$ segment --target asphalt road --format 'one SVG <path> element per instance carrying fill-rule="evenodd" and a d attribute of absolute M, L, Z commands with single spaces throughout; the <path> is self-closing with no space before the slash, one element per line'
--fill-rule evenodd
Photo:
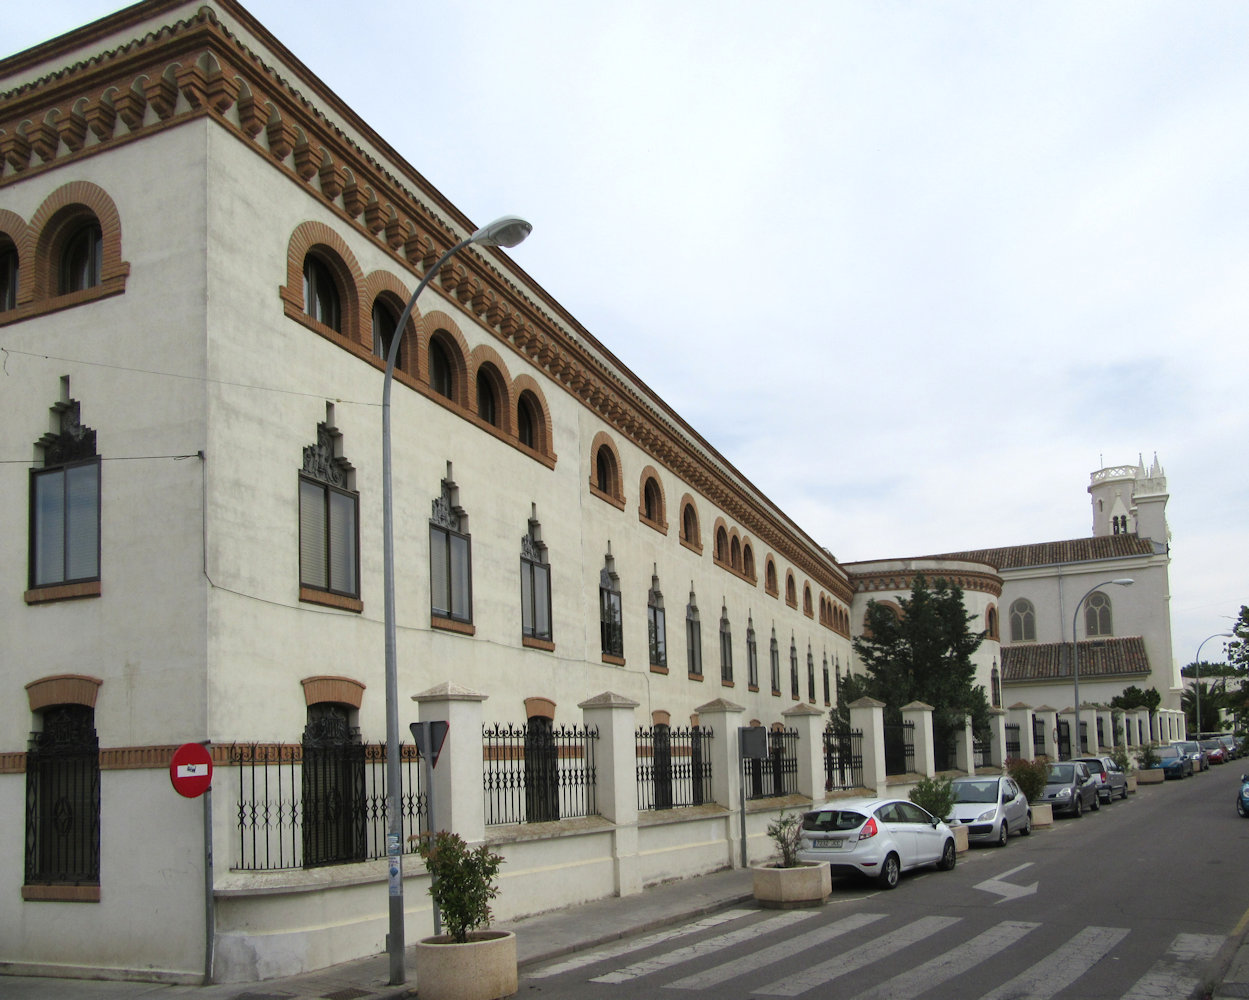
<path fill-rule="evenodd" d="M 1249 821 L 1236 816 L 1234 801 L 1242 760 L 1184 780 L 1143 787 L 1135 794 L 1077 819 L 1062 819 L 1026 838 L 1012 836 L 1007 848 L 972 848 L 953 872 L 926 871 L 905 875 L 895 892 L 879 891 L 870 883 L 839 879 L 829 904 L 819 910 L 765 911 L 745 907 L 526 971 L 521 978 L 522 997 L 631 1000 L 696 993 L 714 997 L 797 996 L 862 1000 L 901 998 L 1116 1000 L 1177 1000 L 1202 995 L 1229 939 L 1249 915 Z"/>

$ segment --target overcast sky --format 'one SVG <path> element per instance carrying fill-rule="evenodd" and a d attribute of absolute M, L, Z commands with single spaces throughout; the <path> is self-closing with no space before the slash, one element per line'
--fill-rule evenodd
<path fill-rule="evenodd" d="M 1168 476 L 1174 657 L 1183 665 L 1249 601 L 1248 405 L 1242 390 L 1249 305 L 1249 2 L 840 2 L 746 3 L 733 0 L 466 0 L 428 4 L 407 0 L 250 0 L 246 7 L 475 223 L 509 212 L 530 218 L 535 232 L 512 256 L 612 352 L 842 562 L 1075 538 L 1091 534 L 1088 476 L 1101 466 L 1160 460 Z M 0 3 L 0 49 L 10 54 L 118 9 L 115 0 Z M 1203 658 L 1223 659 L 1215 641 Z"/>

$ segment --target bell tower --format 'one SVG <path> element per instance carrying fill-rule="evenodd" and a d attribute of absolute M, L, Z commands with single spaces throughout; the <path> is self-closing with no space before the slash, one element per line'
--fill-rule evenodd
<path fill-rule="evenodd" d="M 1136 466 L 1109 466 L 1092 473 L 1088 491 L 1091 498 L 1094 536 L 1134 534 L 1165 544 L 1169 542 L 1169 531 L 1165 517 L 1165 506 L 1169 498 L 1165 474 L 1156 456 L 1148 469 L 1141 458 Z"/>

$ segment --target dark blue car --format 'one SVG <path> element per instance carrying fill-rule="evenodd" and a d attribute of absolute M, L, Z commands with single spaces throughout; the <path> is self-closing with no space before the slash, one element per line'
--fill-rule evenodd
<path fill-rule="evenodd" d="M 1238 814 L 1243 818 L 1249 816 L 1249 775 L 1242 775 L 1240 787 L 1238 793 L 1236 806 Z"/>
<path fill-rule="evenodd" d="M 1155 753 L 1157 761 L 1153 766 L 1162 769 L 1166 778 L 1182 778 L 1193 775 L 1193 762 L 1190 755 L 1177 746 L 1158 747 Z"/>

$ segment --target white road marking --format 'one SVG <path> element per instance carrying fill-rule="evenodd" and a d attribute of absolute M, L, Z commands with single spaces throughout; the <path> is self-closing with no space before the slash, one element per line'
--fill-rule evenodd
<path fill-rule="evenodd" d="M 1192 995 L 1201 983 L 1201 969 L 1193 966 L 1213 958 L 1226 938 L 1219 936 L 1195 934 L 1181 934 L 1176 937 L 1167 953 L 1124 995 L 1123 1000 L 1172 1000 L 1176 997 L 1186 997 Z"/>
<path fill-rule="evenodd" d="M 591 982 L 608 983 L 620 983 L 636 978 L 709 954 L 747 942 L 765 933 L 785 928 L 818 915 L 818 910 L 792 910 L 742 929 L 717 936 L 634 964 L 622 969 L 592 979 Z"/>
<path fill-rule="evenodd" d="M 719 984 L 755 969 L 785 960 L 810 948 L 817 947 L 845 934 L 884 918 L 884 914 L 855 914 L 823 927 L 811 931 L 798 937 L 741 957 L 708 970 L 665 984 L 665 988 L 680 989 L 702 989 Z"/>
<path fill-rule="evenodd" d="M 984 996 L 980 1000 L 1048 1000 L 1072 983 L 1091 968 L 1130 932 L 1124 928 L 1087 927 L 1074 938 L 1054 950 L 1049 956 Z"/>
<path fill-rule="evenodd" d="M 633 952 L 680 939 L 743 917 L 758 913 L 753 909 L 730 909 L 707 916 L 693 923 L 660 931 L 643 937 L 630 939 L 575 955 L 567 959 L 525 974 L 527 978 L 547 978 Z"/>
<path fill-rule="evenodd" d="M 948 952 L 888 980 L 854 998 L 854 1000 L 894 1000 L 899 997 L 913 998 L 965 972 L 1002 951 L 1041 924 L 1033 922 L 1007 921 L 996 926 L 954 948 Z"/>
<path fill-rule="evenodd" d="M 830 960 L 752 991 L 754 994 L 774 996 L 797 996 L 851 972 L 887 957 L 947 927 L 960 922 L 961 918 L 932 916 L 923 918 L 878 939 L 848 951 Z"/>

